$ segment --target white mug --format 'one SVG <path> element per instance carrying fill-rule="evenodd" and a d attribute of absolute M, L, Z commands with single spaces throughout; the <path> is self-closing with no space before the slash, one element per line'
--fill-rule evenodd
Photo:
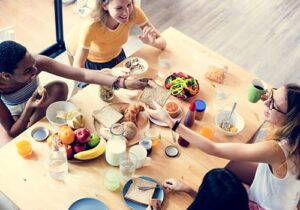
<path fill-rule="evenodd" d="M 141 168 L 141 167 L 149 165 L 151 161 L 151 158 L 149 157 L 147 157 L 147 151 L 143 146 L 139 145 L 136 145 L 132 146 L 129 150 L 129 152 L 135 154 L 137 158 L 137 164 L 136 169 Z"/>

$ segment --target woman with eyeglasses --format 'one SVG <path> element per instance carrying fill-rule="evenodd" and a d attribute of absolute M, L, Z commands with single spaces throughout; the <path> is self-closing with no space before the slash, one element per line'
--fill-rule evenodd
<path fill-rule="evenodd" d="M 265 109 L 263 115 L 265 119 L 272 126 L 271 133 L 265 141 L 251 144 L 237 143 L 216 143 L 193 131 L 181 124 L 179 124 L 176 130 L 180 135 L 192 144 L 208 154 L 232 160 L 227 168 L 236 174 L 241 180 L 250 185 L 249 193 L 249 199 L 257 204 L 249 204 L 250 209 L 283 210 L 295 210 L 300 199 L 300 86 L 296 84 L 288 84 L 276 89 L 271 89 L 268 95 L 263 96 Z M 156 110 L 146 108 L 147 112 L 154 118 L 167 123 L 169 127 L 174 129 L 176 123 L 161 106 L 154 102 Z M 241 161 L 243 162 L 238 171 L 236 167 Z"/>

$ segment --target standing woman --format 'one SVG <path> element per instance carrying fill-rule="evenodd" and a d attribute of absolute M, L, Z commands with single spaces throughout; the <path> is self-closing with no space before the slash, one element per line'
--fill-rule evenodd
<path fill-rule="evenodd" d="M 126 58 L 126 56 L 122 46 L 127 42 L 131 28 L 135 25 L 139 25 L 142 30 L 142 34 L 138 36 L 142 42 L 161 50 L 165 49 L 166 45 L 166 41 L 149 21 L 142 10 L 134 5 L 133 0 L 97 0 L 96 8 L 92 14 L 93 21 L 84 25 L 81 30 L 80 39 L 74 59 L 74 66 L 77 67 L 95 70 L 100 70 L 104 68 L 112 68 Z M 78 87 L 83 87 L 87 85 L 81 83 Z"/>

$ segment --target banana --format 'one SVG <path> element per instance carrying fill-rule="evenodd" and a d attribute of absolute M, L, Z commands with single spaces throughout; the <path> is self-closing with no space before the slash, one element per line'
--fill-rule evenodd
<path fill-rule="evenodd" d="M 105 152 L 106 145 L 106 141 L 102 138 L 101 139 L 97 146 L 91 149 L 80 152 L 74 155 L 74 158 L 80 160 L 88 160 L 93 159 L 98 157 Z"/>

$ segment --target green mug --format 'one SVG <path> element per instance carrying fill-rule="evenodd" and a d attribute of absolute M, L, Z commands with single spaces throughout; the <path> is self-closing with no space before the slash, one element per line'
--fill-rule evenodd
<path fill-rule="evenodd" d="M 249 102 L 254 103 L 255 103 L 260 100 L 261 96 L 267 92 L 267 84 L 261 80 L 259 79 L 253 79 L 251 85 L 249 88 L 248 97 Z"/>

